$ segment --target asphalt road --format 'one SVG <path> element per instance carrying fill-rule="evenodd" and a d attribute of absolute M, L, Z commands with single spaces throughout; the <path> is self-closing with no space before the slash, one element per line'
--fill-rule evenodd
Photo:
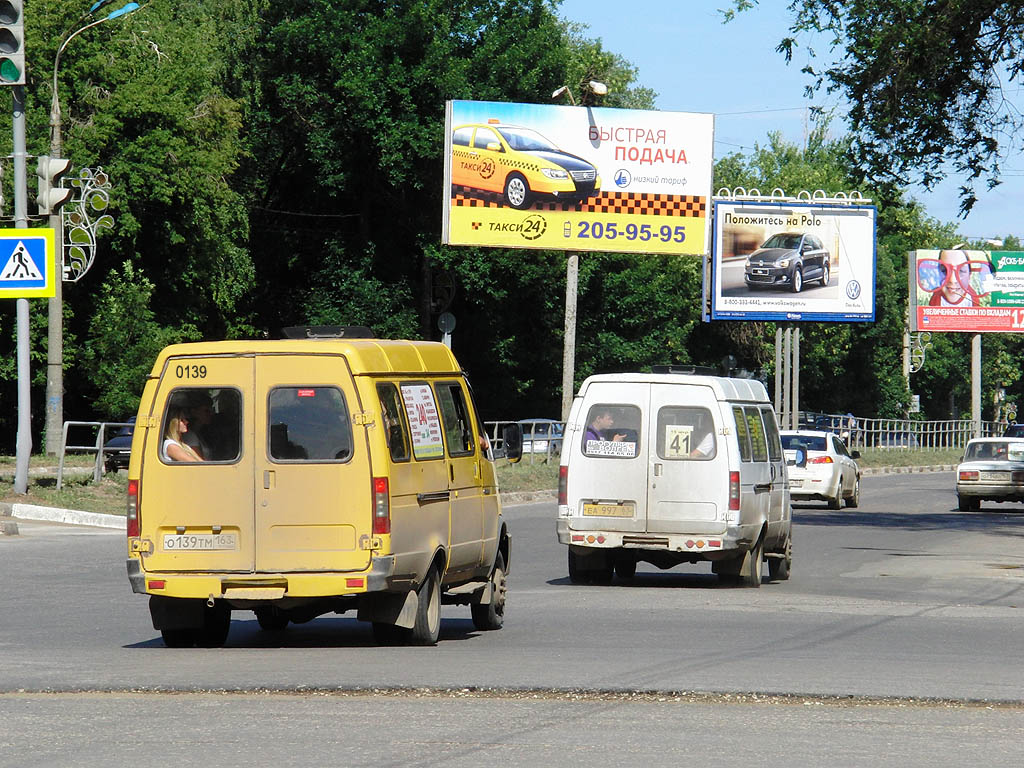
<path fill-rule="evenodd" d="M 1024 757 L 1024 641 L 1024 506 L 990 506 L 977 514 L 956 512 L 951 472 L 865 477 L 860 509 L 832 512 L 817 504 L 796 507 L 793 577 L 755 590 L 720 585 L 705 564 L 660 571 L 641 564 L 636 580 L 606 586 L 572 586 L 566 577 L 565 550 L 554 538 L 553 502 L 508 508 L 514 539 L 506 628 L 479 634 L 464 607 L 446 607 L 437 648 L 375 647 L 367 626 L 348 616 L 324 617 L 275 635 L 262 633 L 250 613 L 237 613 L 225 649 L 167 649 L 149 623 L 145 598 L 131 593 L 124 573 L 124 536 L 106 531 L 19 521 L 20 536 L 0 539 L 0 765 L 109 765 L 110 754 L 130 754 L 134 765 L 174 764 L 201 753 L 210 765 L 309 764 L 329 759 L 351 765 L 474 765 L 497 758 L 516 764 L 676 764 L 685 759 L 713 765 L 776 754 L 799 764 L 955 765 L 968 755 L 994 765 L 1018 765 Z"/>

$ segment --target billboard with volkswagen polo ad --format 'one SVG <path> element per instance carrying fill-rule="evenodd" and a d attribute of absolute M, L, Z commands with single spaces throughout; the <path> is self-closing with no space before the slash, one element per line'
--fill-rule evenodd
<path fill-rule="evenodd" d="M 975 333 L 992 332 L 1024 332 L 1024 252 L 948 249 L 944 250 L 918 250 L 910 253 L 908 259 L 910 327 L 912 331 L 942 331 Z"/>
<path fill-rule="evenodd" d="M 446 107 L 446 134 L 442 240 L 448 244 L 519 248 L 702 255 L 707 252 L 713 161 L 713 114 L 631 110 L 595 107 L 464 101 L 448 101 Z"/>
<path fill-rule="evenodd" d="M 875 316 L 876 214 L 875 206 L 816 202 L 809 200 L 788 202 L 714 201 L 714 246 L 712 250 L 710 291 L 711 319 L 741 319 L 787 321 L 873 321 Z"/>

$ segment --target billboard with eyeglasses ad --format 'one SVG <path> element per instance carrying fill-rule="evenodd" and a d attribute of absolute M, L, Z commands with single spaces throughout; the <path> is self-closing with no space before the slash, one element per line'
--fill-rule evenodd
<path fill-rule="evenodd" d="M 713 243 L 710 286 L 711 320 L 736 319 L 788 321 L 825 321 L 840 322 L 873 321 L 875 316 L 876 214 L 875 206 L 806 201 L 735 201 L 715 200 Z"/>
<path fill-rule="evenodd" d="M 941 331 L 974 333 L 991 332 L 1024 332 L 1024 252 L 967 250 L 943 250 L 918 250 L 910 253 L 908 259 L 910 322 L 912 331 Z"/>
<path fill-rule="evenodd" d="M 713 114 L 633 110 L 612 108 L 455 100 L 447 102 L 446 111 L 442 241 L 446 244 L 563 250 L 702 255 L 707 252 L 713 160 Z"/>

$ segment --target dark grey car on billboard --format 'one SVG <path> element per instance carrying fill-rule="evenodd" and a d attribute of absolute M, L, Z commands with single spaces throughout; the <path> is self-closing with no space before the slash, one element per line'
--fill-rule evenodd
<path fill-rule="evenodd" d="M 787 289 L 796 293 L 800 292 L 806 283 L 820 281 L 822 286 L 827 286 L 830 279 L 830 255 L 818 237 L 809 233 L 787 232 L 771 235 L 760 248 L 749 255 L 746 260 L 744 278 L 746 285 L 751 289 L 761 287 Z"/>

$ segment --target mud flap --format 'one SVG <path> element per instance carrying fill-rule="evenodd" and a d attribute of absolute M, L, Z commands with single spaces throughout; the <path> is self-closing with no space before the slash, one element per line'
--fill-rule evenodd
<path fill-rule="evenodd" d="M 159 630 L 188 629 L 197 629 L 204 626 L 204 611 L 207 601 L 203 599 L 181 598 L 172 598 L 155 595 L 151 595 L 149 603 L 151 616 L 154 629 Z"/>
<path fill-rule="evenodd" d="M 361 601 L 357 615 L 357 620 L 378 623 L 394 624 L 399 627 L 410 629 L 414 627 L 418 601 L 418 597 L 415 591 L 410 591 L 403 594 L 387 593 L 376 594 Z"/>

